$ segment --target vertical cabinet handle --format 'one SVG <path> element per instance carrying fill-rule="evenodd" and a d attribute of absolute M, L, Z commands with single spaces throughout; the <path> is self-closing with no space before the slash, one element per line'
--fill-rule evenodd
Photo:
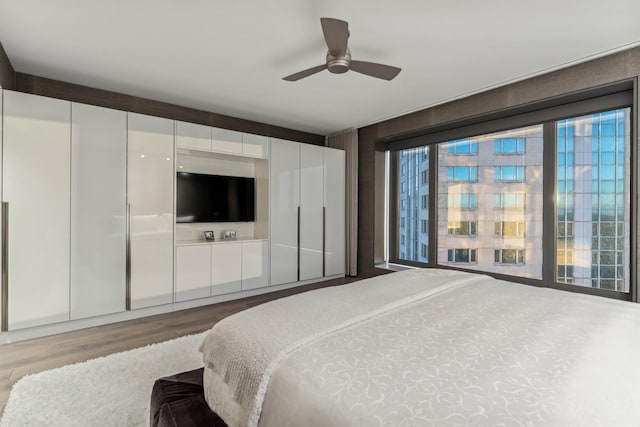
<path fill-rule="evenodd" d="M 2 307 L 2 315 L 0 325 L 0 330 L 4 332 L 8 331 L 8 242 L 9 208 L 9 202 L 2 202 L 2 223 L 1 230 L 2 234 L 1 251 L 2 272 L 1 283 Z"/>
<path fill-rule="evenodd" d="M 325 277 L 326 275 L 326 208 L 327 207 L 323 206 L 322 221 L 322 276 Z"/>
<path fill-rule="evenodd" d="M 298 206 L 297 209 L 297 281 L 300 281 L 300 246 L 301 242 L 300 235 L 300 217 L 301 213 L 300 210 L 300 206 Z"/>
<path fill-rule="evenodd" d="M 131 310 L 131 205 L 128 203 L 126 207 L 126 232 L 125 230 L 126 238 L 126 263 L 125 267 L 126 275 L 126 297 L 125 308 L 127 311 Z"/>

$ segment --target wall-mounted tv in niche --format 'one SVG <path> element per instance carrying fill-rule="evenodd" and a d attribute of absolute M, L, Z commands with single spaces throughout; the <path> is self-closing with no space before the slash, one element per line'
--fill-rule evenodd
<path fill-rule="evenodd" d="M 181 223 L 218 222 L 251 222 L 255 220 L 255 179 L 250 177 L 243 177 L 212 175 L 183 172 L 177 172 L 177 209 L 176 222 Z"/>

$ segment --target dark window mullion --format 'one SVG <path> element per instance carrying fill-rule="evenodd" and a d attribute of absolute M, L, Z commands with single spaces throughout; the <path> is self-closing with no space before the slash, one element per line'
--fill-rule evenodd
<path fill-rule="evenodd" d="M 556 251 L 557 233 L 557 213 L 555 196 L 557 176 L 557 134 L 555 121 L 551 121 L 543 123 L 543 223 L 542 250 L 542 281 L 547 284 L 556 283 L 556 265 L 557 255 Z"/>
<path fill-rule="evenodd" d="M 428 211 L 429 225 L 428 248 L 428 265 L 431 267 L 437 267 L 437 247 L 438 243 L 437 239 L 438 233 L 437 219 L 438 203 L 437 197 L 438 193 L 438 186 L 437 171 L 438 167 L 437 162 L 438 155 L 437 151 L 438 147 L 437 144 L 428 145 L 429 153 L 429 207 Z"/>

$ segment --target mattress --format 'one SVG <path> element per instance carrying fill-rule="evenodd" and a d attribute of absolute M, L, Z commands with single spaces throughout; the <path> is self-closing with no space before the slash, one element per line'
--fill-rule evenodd
<path fill-rule="evenodd" d="M 237 314 L 214 326 L 203 343 L 205 396 L 212 409 L 229 425 L 289 426 L 508 425 L 544 426 L 589 425 L 639 426 L 640 418 L 640 306 L 630 303 L 501 281 L 482 275 L 426 268 L 396 273 L 333 288 L 328 288 L 282 299 Z"/>

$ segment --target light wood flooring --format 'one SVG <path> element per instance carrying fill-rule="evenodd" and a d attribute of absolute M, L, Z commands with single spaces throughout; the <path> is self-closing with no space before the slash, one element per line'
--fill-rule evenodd
<path fill-rule="evenodd" d="M 80 330 L 11 344 L 0 345 L 0 416 L 3 411 L 13 384 L 23 376 L 66 365 L 81 362 L 98 357 L 172 339 L 181 336 L 205 331 L 220 320 L 230 315 L 256 305 L 286 296 L 314 289 L 344 284 L 357 279 L 346 277 L 299 287 L 212 305 Z"/>

